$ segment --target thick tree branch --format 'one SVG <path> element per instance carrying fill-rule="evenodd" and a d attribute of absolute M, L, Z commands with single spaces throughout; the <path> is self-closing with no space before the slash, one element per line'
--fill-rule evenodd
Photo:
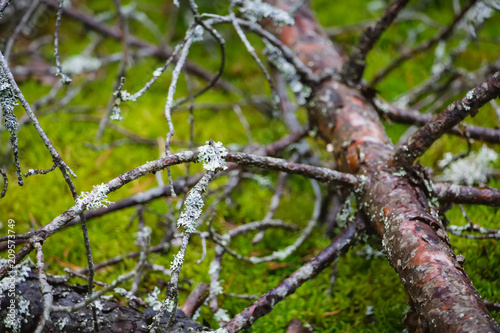
<path fill-rule="evenodd" d="M 450 331 L 500 332 L 498 325 L 489 314 L 480 297 L 452 252 L 443 224 L 439 219 L 436 209 L 428 202 L 430 189 L 426 188 L 425 175 L 416 168 L 410 168 L 408 172 L 395 174 L 387 165 L 395 153 L 374 109 L 361 93 L 338 82 L 330 80 L 315 88 L 308 104 L 310 122 L 317 126 L 322 137 L 332 143 L 340 170 L 360 174 L 366 178 L 363 187 L 357 190 L 359 205 L 367 215 L 373 228 L 382 240 L 383 247 L 390 263 L 398 274 L 414 305 L 423 328 L 439 332 Z M 307 8 L 301 7 L 295 16 L 295 27 L 270 27 L 299 57 L 303 63 L 314 65 L 315 72 L 339 69 L 342 65 L 342 52 L 332 45 Z M 271 3 L 286 11 L 298 3 L 293 0 L 276 0 Z M 466 106 L 472 105 L 468 100 Z"/>

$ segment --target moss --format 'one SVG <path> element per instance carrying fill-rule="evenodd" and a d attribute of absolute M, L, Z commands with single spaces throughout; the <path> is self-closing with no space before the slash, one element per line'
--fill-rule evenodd
<path fill-rule="evenodd" d="M 366 259 L 358 255 L 361 244 L 339 260 L 338 275 L 333 291 L 329 296 L 329 269 L 297 290 L 295 294 L 278 304 L 271 314 L 258 320 L 248 332 L 268 332 L 283 331 L 293 317 L 308 322 L 320 332 L 391 332 L 403 330 L 402 319 L 407 308 L 407 298 L 396 274 L 383 258 Z M 81 116 L 103 117 L 119 67 L 116 63 L 99 70 L 96 76 L 68 106 L 39 118 L 42 126 L 62 156 L 79 176 L 74 181 L 79 193 L 159 156 L 160 148 L 138 144 L 121 146 L 97 151 L 89 148 L 94 143 L 99 122 L 88 120 L 82 121 Z M 11 182 L 6 198 L 1 199 L 0 218 L 4 223 L 9 217 L 15 219 L 17 234 L 30 230 L 30 224 L 45 225 L 73 204 L 69 191 L 58 170 L 47 175 L 29 177 L 22 188 Z M 221 278 L 224 291 L 245 294 L 261 294 L 274 287 L 330 242 L 320 226 L 298 251 L 285 260 L 268 264 L 250 265 L 225 255 Z M 265 217 L 278 173 L 256 171 L 270 183 L 269 188 L 254 179 L 245 179 L 228 202 L 221 203 L 212 225 L 220 231 Z M 466 257 L 465 268 L 479 292 L 488 300 L 500 302 L 500 273 L 498 240 L 474 241 L 451 236 L 454 250 Z M 136 209 L 130 208 L 88 222 L 88 229 L 95 263 L 138 250 L 133 233 L 137 228 L 137 220 L 130 220 Z M 162 114 L 171 75 L 168 70 L 138 102 L 129 102 L 121 104 L 124 120 L 117 124 L 164 145 L 167 123 Z M 227 41 L 225 79 L 247 93 L 269 96 L 270 89 L 253 61 L 231 28 L 221 26 L 220 30 Z M 195 111 L 195 144 L 202 144 L 209 138 L 227 145 L 249 143 L 244 129 L 231 109 L 217 111 L 200 108 Z M 65 267 L 74 268 L 87 266 L 81 228 L 74 226 L 54 235 L 45 242 L 44 250 L 50 274 L 62 274 Z M 369 56 L 366 77 L 367 81 L 408 47 L 416 45 L 435 34 L 434 28 L 417 35 L 413 44 L 408 39 L 409 31 L 421 23 L 412 21 L 398 24 L 387 31 Z M 288 182 L 275 217 L 304 227 L 310 218 L 313 200 L 308 180 L 293 175 Z M 388 101 L 425 80 L 433 63 L 433 49 L 395 70 L 377 88 Z M 365 1 L 335 2 L 321 0 L 313 2 L 320 21 L 325 27 L 349 24 L 378 17 L 382 12 L 369 12 Z M 201 242 L 199 236 L 193 236 L 181 275 L 181 304 L 192 287 L 182 277 L 196 283 L 209 282 L 208 267 L 214 255 L 213 245 L 209 241 L 206 260 L 199 264 L 193 263 L 201 257 Z M 231 247 L 246 255 L 265 255 L 291 244 L 298 235 L 295 231 L 269 230 L 260 244 L 252 245 L 253 232 L 232 242 Z M 44 146 L 32 126 L 23 126 L 19 134 L 22 167 L 25 171 L 29 168 L 49 168 L 52 162 Z M 267 144 L 287 134 L 286 127 L 280 119 L 272 119 L 252 107 L 241 108 L 251 126 L 253 138 L 260 144 Z M 84 50 L 92 36 L 77 23 L 63 20 L 61 60 Z M 498 44 L 489 40 L 481 40 L 456 60 L 460 66 L 472 69 L 495 58 L 500 50 Z M 139 59 L 127 70 L 126 91 L 136 92 L 151 78 L 152 72 L 163 63 L 155 59 Z M 218 45 L 208 38 L 193 47 L 188 59 L 215 72 L 220 62 Z M 456 153 L 466 150 L 467 142 L 452 136 L 444 136 L 420 159 L 425 166 L 434 166 L 445 151 Z M 138 11 L 146 12 L 162 31 L 166 31 L 172 6 L 159 0 L 138 2 Z M 186 149 L 189 138 L 188 111 L 175 111 L 172 116 L 176 131 L 172 146 L 174 153 Z M 148 175 L 109 195 L 109 201 L 116 201 L 156 186 L 155 176 Z M 472 220 L 494 229 L 500 212 L 492 208 L 476 206 L 466 208 Z M 119 264 L 99 270 L 95 279 L 108 282 L 136 266 L 135 259 L 127 259 Z M 31 103 L 48 93 L 52 87 L 34 80 L 25 80 L 20 88 Z M 146 224 L 153 229 L 152 244 L 156 244 L 164 236 L 166 217 L 145 212 Z M 443 2 L 426 8 L 428 16 L 444 25 L 451 20 L 450 3 Z M 143 297 L 157 286 L 162 286 L 169 277 L 153 272 L 146 274 L 138 292 Z M 148 204 L 149 208 L 161 214 L 178 214 L 177 206 L 182 199 L 159 200 Z M 232 317 L 252 302 L 221 295 L 220 304 Z M 236 102 L 241 98 L 216 89 L 198 99 L 204 102 Z M 487 106 L 467 122 L 480 125 L 488 124 L 495 116 L 493 108 Z M 120 42 L 107 40 L 96 48 L 99 56 L 120 51 Z M 168 267 L 177 248 L 167 253 L 150 255 L 151 262 Z M 395 143 L 409 126 L 385 123 L 389 135 Z M 200 2 L 200 11 L 223 12 L 227 2 Z M 182 38 L 188 18 L 180 14 L 173 37 L 174 42 Z M 314 151 L 325 160 L 331 158 L 322 142 L 309 137 Z M 357 40 L 362 29 L 338 39 L 348 50 Z M 113 10 L 108 2 L 90 1 L 85 5 L 97 12 Z M 131 23 L 131 31 L 154 43 L 154 37 L 137 23 Z M 108 143 L 124 137 L 112 129 L 107 129 L 101 142 Z M 460 211 L 454 207 L 447 215 L 453 223 L 465 224 Z M 185 79 L 181 76 L 175 97 L 186 96 L 188 92 Z M 52 44 L 40 50 L 49 64 L 53 61 Z M 174 179 L 185 175 L 186 166 L 176 166 L 171 168 Z M 206 83 L 190 75 L 193 91 L 199 91 Z M 213 317 L 204 306 L 199 317 L 216 326 Z M 486 25 L 484 38 L 497 37 L 495 25 Z M 222 177 L 211 184 L 210 191 L 224 186 L 228 178 Z M 259 51 L 264 47 L 253 35 L 249 37 Z M 83 76 L 74 76 L 73 86 L 85 80 Z M 306 124 L 306 112 L 299 110 L 299 119 Z M 14 179 L 14 167 L 8 166 L 9 179 Z M 40 31 L 53 31 L 53 21 Z M 201 171 L 201 165 L 192 165 L 191 172 Z M 367 308 L 373 306 L 373 315 L 366 316 Z M 6 133 L 1 133 L 2 143 L 9 139 Z M 16 114 L 19 118 L 23 111 L 17 106 Z M 496 319 L 500 320 L 500 312 L 492 312 Z M 490 185 L 498 187 L 499 183 L 492 181 Z M 10 158 L 2 156 L 2 163 Z M 289 158 L 290 151 L 282 156 Z M 5 224 L 0 234 L 5 234 Z M 457 96 L 465 94 L 457 90 Z"/>

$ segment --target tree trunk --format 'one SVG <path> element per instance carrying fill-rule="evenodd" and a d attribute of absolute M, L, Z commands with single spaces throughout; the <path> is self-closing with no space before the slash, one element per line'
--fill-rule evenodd
<path fill-rule="evenodd" d="M 500 332 L 499 326 L 492 318 L 461 265 L 461 260 L 452 251 L 449 240 L 432 201 L 434 197 L 430 180 L 417 164 L 404 169 L 395 170 L 390 167 L 394 154 L 394 150 L 374 108 L 360 91 L 333 79 L 328 79 L 315 87 L 307 106 L 311 123 L 318 128 L 322 138 L 333 144 L 335 157 L 340 170 L 364 176 L 366 181 L 357 191 L 358 204 L 369 218 L 371 225 L 381 239 L 385 253 L 391 265 L 399 275 L 419 319 L 423 331 L 442 332 Z M 342 51 L 330 41 L 314 19 L 312 14 L 304 5 L 296 12 L 294 26 L 277 27 L 268 22 L 265 27 L 271 30 L 318 76 L 322 76 L 333 70 L 340 71 L 345 60 Z M 273 5 L 286 11 L 292 10 L 296 4 L 289 0 L 268 1 Z"/>

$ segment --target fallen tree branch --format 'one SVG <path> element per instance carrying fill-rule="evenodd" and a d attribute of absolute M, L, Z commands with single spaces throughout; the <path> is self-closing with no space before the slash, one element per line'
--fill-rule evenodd
<path fill-rule="evenodd" d="M 307 105 L 310 122 L 318 128 L 320 136 L 332 144 L 339 170 L 362 175 L 364 181 L 362 187 L 356 189 L 358 204 L 367 216 L 370 224 L 382 240 L 383 247 L 390 264 L 397 272 L 413 303 L 423 329 L 438 331 L 451 331 L 500 332 L 499 326 L 492 318 L 450 247 L 447 235 L 435 207 L 429 203 L 432 189 L 428 189 L 426 176 L 418 168 L 410 166 L 407 172 L 396 173 L 387 166 L 393 158 L 394 151 L 375 110 L 360 92 L 333 80 L 326 80 L 314 89 Z M 308 9 L 302 6 L 294 17 L 296 24 L 292 27 L 276 27 L 267 22 L 266 26 L 278 35 L 280 39 L 294 51 L 305 64 L 311 64 L 317 73 L 341 68 L 343 60 L 342 51 L 331 43 Z M 268 1 L 286 12 L 298 3 L 293 0 Z M 465 100 L 466 107 L 479 106 L 487 97 L 479 101 Z M 474 94 L 493 97 L 494 93 L 487 93 L 479 88 Z"/>

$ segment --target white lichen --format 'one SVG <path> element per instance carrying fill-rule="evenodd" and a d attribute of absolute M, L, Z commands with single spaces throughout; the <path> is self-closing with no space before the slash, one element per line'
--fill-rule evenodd
<path fill-rule="evenodd" d="M 280 72 L 287 83 L 296 96 L 297 100 L 300 105 L 306 105 L 306 99 L 311 95 L 312 89 L 308 86 L 304 85 L 300 82 L 300 78 L 294 66 L 287 61 L 284 57 L 282 51 L 269 43 L 266 43 L 266 48 L 264 52 L 268 59 L 276 68 Z"/>
<path fill-rule="evenodd" d="M 109 191 L 105 184 L 93 185 L 94 189 L 90 192 L 82 192 L 76 201 L 76 205 L 78 209 L 97 209 L 101 207 L 107 207 L 107 204 L 113 203 L 106 199 Z"/>
<path fill-rule="evenodd" d="M 0 300 L 6 295 L 6 291 L 13 288 L 20 283 L 25 281 L 28 276 L 31 269 L 29 263 L 32 261 L 27 260 L 19 264 L 10 271 L 7 277 L 3 278 L 0 282 Z M 0 258 L 0 267 L 7 266 L 11 264 L 7 259 Z"/>
<path fill-rule="evenodd" d="M 171 263 L 170 269 L 173 271 L 180 270 L 180 269 L 182 266 L 184 258 L 183 257 L 182 253 L 178 252 L 180 253 L 178 253 L 174 255 L 174 259 Z"/>
<path fill-rule="evenodd" d="M 216 280 L 212 281 L 211 280 L 209 294 L 212 297 L 223 293 L 223 289 L 220 281 Z"/>
<path fill-rule="evenodd" d="M 198 42 L 203 40 L 204 30 L 202 26 L 201 25 L 197 25 L 194 29 L 192 37 L 193 42 Z"/>
<path fill-rule="evenodd" d="M 69 318 L 67 317 L 63 317 L 65 318 L 60 318 L 55 324 L 59 329 L 61 332 L 69 322 Z"/>
<path fill-rule="evenodd" d="M 112 109 L 112 113 L 110 117 L 110 119 L 120 121 L 124 118 L 121 115 L 121 110 L 118 106 L 114 106 Z"/>
<path fill-rule="evenodd" d="M 198 161 L 203 163 L 203 168 L 207 171 L 226 170 L 227 166 L 225 161 L 221 158 L 227 156 L 228 151 L 222 144 L 221 142 L 215 142 L 214 144 L 218 151 L 213 147 L 208 140 L 205 145 L 200 147 L 199 150 Z"/>
<path fill-rule="evenodd" d="M 75 55 L 68 58 L 63 62 L 61 66 L 64 73 L 71 74 L 80 74 L 86 72 L 94 71 L 98 69 L 102 66 L 102 62 L 98 58 L 79 55 Z"/>
<path fill-rule="evenodd" d="M 161 292 L 159 288 L 156 285 L 154 289 L 154 290 L 148 294 L 148 295 L 145 300 L 148 305 L 155 311 L 159 311 L 161 307 L 162 302 L 158 300 L 158 296 L 159 296 Z"/>
<path fill-rule="evenodd" d="M 0 71 L 0 108 L 3 112 L 3 119 L 5 128 L 14 136 L 17 132 L 19 127 L 17 118 L 14 114 L 14 109 L 16 105 L 18 105 L 13 88 L 10 84 L 7 77 L 1 68 Z M 16 149 L 15 147 L 12 148 Z"/>
<path fill-rule="evenodd" d="M 133 102 L 137 101 L 137 96 L 134 94 L 129 93 L 127 90 L 122 90 L 118 92 L 120 93 L 116 93 L 118 100 L 117 98 L 117 103 L 119 106 L 119 100 L 124 101 L 133 101 Z M 156 70 L 155 71 L 156 73 Z"/>
<path fill-rule="evenodd" d="M 193 190 L 189 192 L 189 193 L 184 204 L 184 209 L 179 218 L 177 222 L 177 228 L 183 227 L 187 233 L 193 233 L 196 229 L 196 225 L 195 221 L 200 217 L 204 203 L 200 193 Z"/>
<path fill-rule="evenodd" d="M 453 157 L 452 153 L 446 153 L 443 159 L 437 164 L 442 167 L 448 165 L 444 170 L 440 178 L 442 180 L 449 181 L 455 184 L 463 184 L 471 186 L 476 184 L 483 185 L 487 182 L 487 176 L 493 169 L 492 163 L 498 159 L 498 153 L 484 145 L 478 152 L 472 152 L 466 157 L 449 164 Z"/>
<path fill-rule="evenodd" d="M 220 308 L 214 314 L 214 319 L 218 322 L 228 322 L 230 321 L 230 317 L 229 316 L 224 309 Z"/>
<path fill-rule="evenodd" d="M 263 19 L 271 19 L 274 24 L 281 25 L 294 25 L 295 22 L 293 18 L 286 12 L 267 3 L 265 3 L 260 0 L 242 0 L 240 10 L 244 17 L 252 22 L 256 22 Z"/>
<path fill-rule="evenodd" d="M 466 14 L 458 26 L 460 28 L 466 31 L 470 38 L 477 39 L 477 33 L 486 20 L 493 16 L 494 10 L 500 10 L 500 1 L 496 0 L 484 0 L 482 1 L 478 1 Z"/>
<path fill-rule="evenodd" d="M 149 243 L 150 235 L 151 237 L 152 230 L 150 227 L 146 226 L 143 228 L 134 234 L 134 235 L 136 238 L 136 245 L 139 245 Z"/>

